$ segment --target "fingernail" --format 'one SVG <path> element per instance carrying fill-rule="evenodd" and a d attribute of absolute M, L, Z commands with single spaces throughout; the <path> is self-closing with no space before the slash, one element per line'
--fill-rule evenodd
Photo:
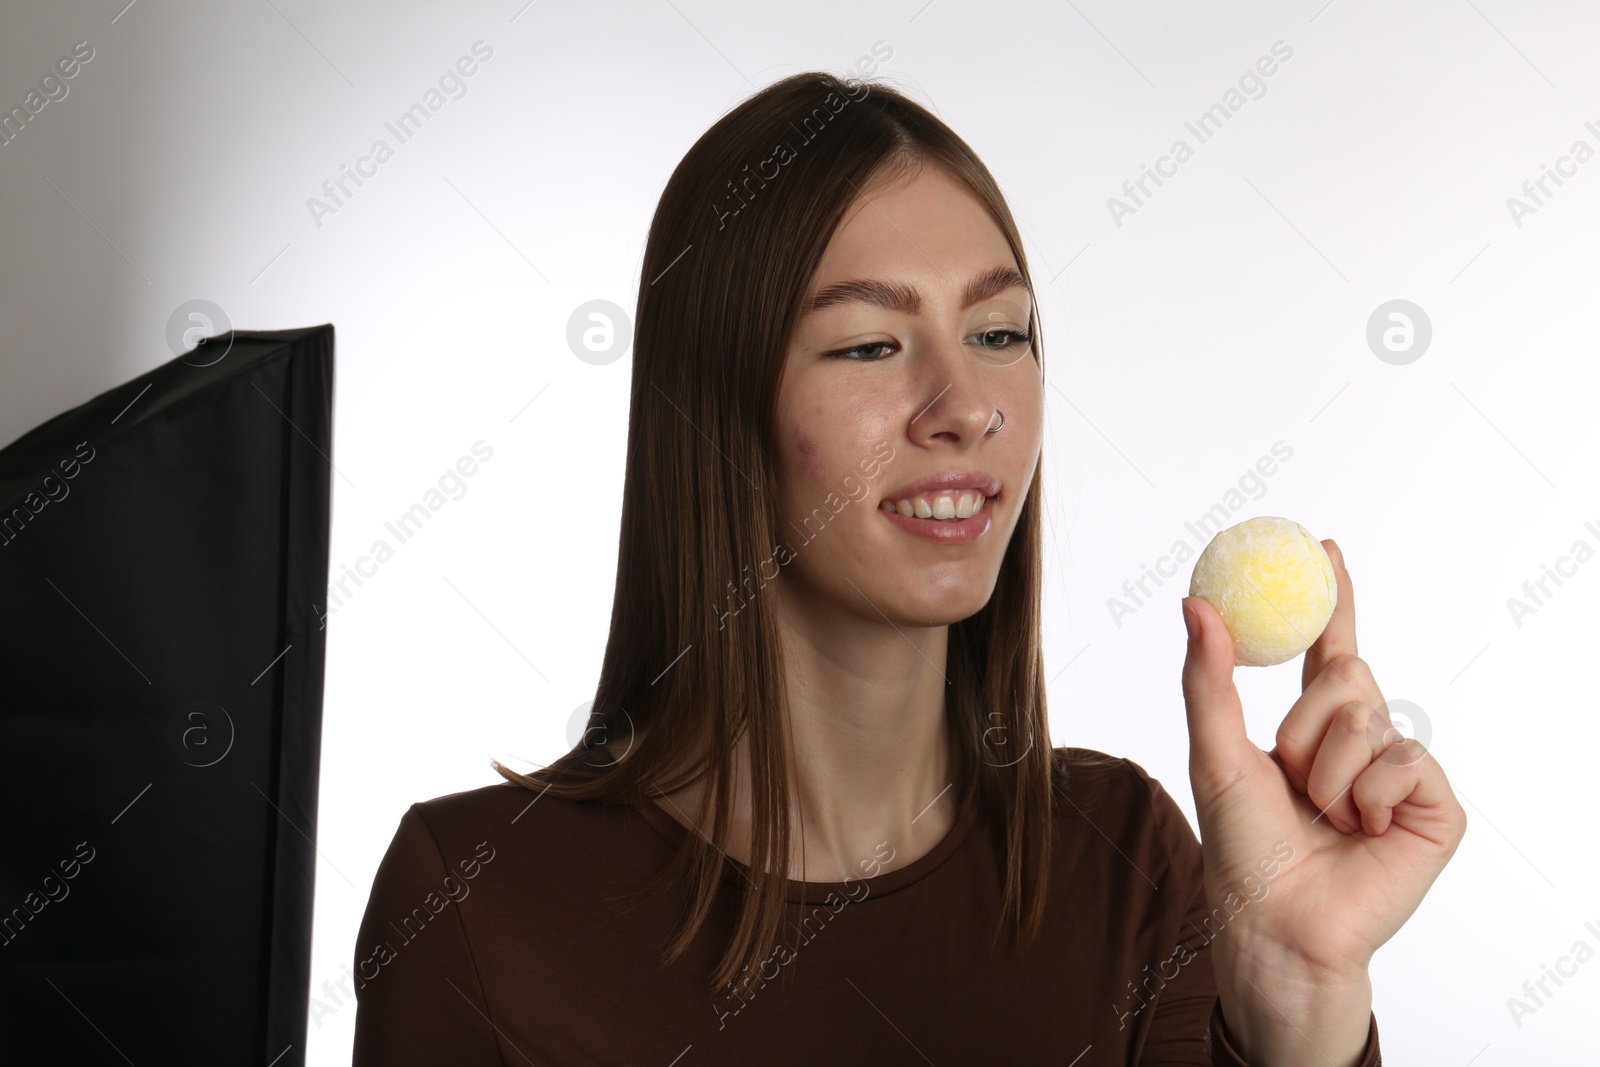
<path fill-rule="evenodd" d="M 1185 598 L 1181 603 L 1185 623 L 1190 641 L 1196 640 L 1199 630 L 1199 622 L 1198 617 Z"/>

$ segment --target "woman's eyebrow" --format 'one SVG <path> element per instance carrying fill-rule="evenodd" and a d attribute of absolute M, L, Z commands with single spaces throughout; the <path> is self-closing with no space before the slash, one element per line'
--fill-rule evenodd
<path fill-rule="evenodd" d="M 904 284 L 874 279 L 849 279 L 825 287 L 806 300 L 801 309 L 802 316 L 826 308 L 853 302 L 911 314 L 919 314 L 923 305 L 921 295 L 915 288 Z M 1016 287 L 1031 292 L 1023 275 L 1014 267 L 1000 266 L 970 278 L 964 291 L 963 306 L 968 307 Z"/>

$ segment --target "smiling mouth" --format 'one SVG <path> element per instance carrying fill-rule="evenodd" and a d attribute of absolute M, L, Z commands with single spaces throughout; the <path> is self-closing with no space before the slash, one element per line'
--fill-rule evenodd
<path fill-rule="evenodd" d="M 980 513 L 988 503 L 998 497 L 986 496 L 980 491 L 979 490 L 943 491 L 931 494 L 921 494 L 897 501 L 886 499 L 880 503 L 879 510 L 893 511 L 905 517 L 933 521 L 956 522 L 970 518 Z"/>

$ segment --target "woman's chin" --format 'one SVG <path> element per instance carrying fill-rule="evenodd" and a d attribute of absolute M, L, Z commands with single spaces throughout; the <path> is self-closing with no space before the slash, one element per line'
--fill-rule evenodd
<path fill-rule="evenodd" d="M 877 606 L 898 626 L 931 627 L 958 623 L 978 613 L 987 602 L 992 592 L 993 583 L 989 582 L 979 589 L 974 583 L 967 587 L 946 591 L 942 595 L 908 596 L 903 594 L 887 602 L 879 601 Z"/>

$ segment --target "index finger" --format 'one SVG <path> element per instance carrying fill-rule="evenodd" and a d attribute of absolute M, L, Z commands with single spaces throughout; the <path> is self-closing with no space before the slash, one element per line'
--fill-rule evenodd
<path fill-rule="evenodd" d="M 1336 580 L 1336 603 L 1330 619 L 1323 631 L 1304 655 L 1302 675 L 1302 692 L 1306 690 L 1331 660 L 1342 654 L 1358 655 L 1355 622 L 1355 609 L 1351 579 L 1346 569 L 1342 552 L 1332 538 L 1320 542 L 1331 560 Z"/>

